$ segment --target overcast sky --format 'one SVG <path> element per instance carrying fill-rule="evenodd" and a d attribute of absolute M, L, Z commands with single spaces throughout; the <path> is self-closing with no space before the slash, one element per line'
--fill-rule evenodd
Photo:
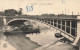
<path fill-rule="evenodd" d="M 62 10 L 64 14 L 66 12 L 66 14 L 71 14 L 72 10 L 74 13 L 74 14 L 78 14 L 78 11 L 80 14 L 80 0 L 0 0 L 0 10 L 10 9 L 14 9 L 18 10 L 19 8 L 23 8 L 23 13 L 26 14 L 30 14 L 32 15 L 36 14 L 34 15 L 39 14 L 37 15 L 45 13 L 50 14 L 50 13 L 55 14 L 56 14 L 60 13 L 58 14 L 62 13 Z M 33 11 L 27 12 L 26 6 L 30 6 L 33 5 Z M 67 11 L 65 11 L 65 10 L 66 10 Z"/>

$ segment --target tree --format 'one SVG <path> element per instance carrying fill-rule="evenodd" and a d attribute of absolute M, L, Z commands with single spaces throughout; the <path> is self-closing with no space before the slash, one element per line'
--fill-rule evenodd
<path fill-rule="evenodd" d="M 22 9 L 21 7 L 18 13 L 18 15 L 22 15 Z"/>
<path fill-rule="evenodd" d="M 4 12 L 6 16 L 15 16 L 17 13 L 17 11 L 13 9 L 7 9 L 9 10 L 5 10 Z"/>

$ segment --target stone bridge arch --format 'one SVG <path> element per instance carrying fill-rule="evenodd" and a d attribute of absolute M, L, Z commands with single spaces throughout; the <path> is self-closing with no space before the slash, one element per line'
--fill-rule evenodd
<path fill-rule="evenodd" d="M 30 19 L 24 18 L 16 18 L 9 20 L 6 25 L 8 25 L 12 22 L 15 21 L 19 21 L 17 20 L 22 21 L 30 21 Z"/>

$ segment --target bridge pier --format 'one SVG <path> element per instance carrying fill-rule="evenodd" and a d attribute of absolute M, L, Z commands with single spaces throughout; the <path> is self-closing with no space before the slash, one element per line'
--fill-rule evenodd
<path fill-rule="evenodd" d="M 6 20 L 6 16 L 3 16 L 3 22 L 5 26 L 7 24 Z"/>

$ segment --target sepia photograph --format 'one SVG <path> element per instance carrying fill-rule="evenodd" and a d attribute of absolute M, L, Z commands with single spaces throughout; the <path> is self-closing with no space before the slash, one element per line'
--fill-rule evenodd
<path fill-rule="evenodd" d="M 80 7 L 80 0 L 0 0 L 0 50 L 80 50 L 80 9 L 79 11 Z"/>

